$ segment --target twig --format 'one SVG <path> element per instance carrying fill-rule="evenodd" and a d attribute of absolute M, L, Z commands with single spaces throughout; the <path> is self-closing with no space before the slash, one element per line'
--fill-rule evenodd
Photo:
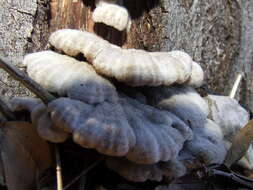
<path fill-rule="evenodd" d="M 48 92 L 46 90 L 33 80 L 25 73 L 16 68 L 14 65 L 7 63 L 8 62 L 1 57 L 0 58 L 0 67 L 5 70 L 8 74 L 12 76 L 12 77 L 20 82 L 32 92 L 37 96 L 46 104 L 55 99 L 57 99 L 55 97 Z M 57 186 L 58 190 L 62 190 L 63 188 L 62 180 L 62 176 L 60 160 L 60 157 L 57 146 L 55 143 L 55 148 L 56 164 Z"/>
<path fill-rule="evenodd" d="M 0 58 L 0 67 L 3 69 L 15 79 L 22 83 L 25 86 L 37 96 L 46 104 L 55 99 L 56 98 L 49 93 L 33 80 L 25 73 L 16 68 L 14 65 L 7 63 L 8 62 L 1 57 Z"/>
<path fill-rule="evenodd" d="M 9 107 L 5 102 L 5 101 L 0 98 L 0 111 L 7 120 L 11 120 L 12 121 L 16 119 L 15 115 L 13 113 L 10 109 Z"/>
<path fill-rule="evenodd" d="M 56 168 L 57 184 L 57 190 L 63 190 L 63 186 L 62 175 L 61 167 L 60 156 L 58 147 L 57 147 L 55 143 L 55 150 L 56 164 Z"/>
<path fill-rule="evenodd" d="M 78 190 L 85 190 L 86 183 L 87 179 L 87 176 L 83 176 L 80 178 L 80 182 L 79 185 Z"/>
<path fill-rule="evenodd" d="M 234 99 L 238 88 L 241 80 L 242 78 L 242 74 L 240 74 L 242 73 L 238 74 L 237 78 L 230 93 L 229 97 L 233 99 Z"/>
<path fill-rule="evenodd" d="M 91 165 L 86 169 L 83 171 L 77 176 L 67 185 L 65 186 L 63 190 L 66 190 L 79 180 L 81 177 L 87 173 L 96 166 L 104 160 L 104 157 L 101 157 L 101 158 L 96 161 L 96 162 Z"/>

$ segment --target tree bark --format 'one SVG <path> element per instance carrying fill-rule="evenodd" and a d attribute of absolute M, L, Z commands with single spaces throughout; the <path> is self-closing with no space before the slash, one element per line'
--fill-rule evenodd
<path fill-rule="evenodd" d="M 191 55 L 195 61 L 199 62 L 205 70 L 206 82 L 211 89 L 219 93 L 227 95 L 236 76 L 231 76 L 232 66 L 236 64 L 236 58 L 239 52 L 240 42 L 240 8 L 236 1 L 218 0 L 208 0 L 204 1 L 198 0 L 176 0 L 170 1 L 164 0 L 160 0 L 160 2 L 153 1 L 153 4 L 147 5 L 149 12 L 144 12 L 142 16 L 134 22 L 132 29 L 136 32 L 135 36 L 136 40 L 132 36 L 132 42 L 135 46 L 152 51 L 160 51 L 183 50 Z"/>
<path fill-rule="evenodd" d="M 28 52 L 33 51 L 37 51 L 42 49 L 46 46 L 48 33 L 48 16 L 49 6 L 48 1 L 44 0 L 8 0 L 4 1 L 0 1 L 0 55 L 5 57 L 9 59 L 10 61 L 21 69 L 22 69 L 21 63 L 24 55 Z M 31 93 L 27 90 L 20 84 L 9 76 L 2 70 L 0 68 L 0 96 L 10 97 L 15 95 L 16 96 L 31 96 Z"/>

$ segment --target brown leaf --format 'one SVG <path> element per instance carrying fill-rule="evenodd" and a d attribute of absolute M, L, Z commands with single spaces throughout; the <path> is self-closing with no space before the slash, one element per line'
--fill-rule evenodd
<path fill-rule="evenodd" d="M 232 141 L 232 145 L 229 150 L 227 154 L 224 162 L 227 167 L 229 167 L 233 164 L 235 163 L 243 157 L 248 149 L 253 140 L 253 120 L 250 120 L 247 124 L 246 126 L 239 130 L 239 132 L 234 136 Z"/>
<path fill-rule="evenodd" d="M 7 122 L 1 126 L 0 135 L 0 140 L 1 154 L 3 162 L 6 181 L 6 184 L 9 190 L 29 190 L 36 189 L 36 177 L 38 173 L 50 167 L 52 162 L 50 153 L 49 146 L 46 141 L 42 140 L 38 135 L 33 125 L 27 122 L 21 122 L 15 121 L 13 122 Z"/>

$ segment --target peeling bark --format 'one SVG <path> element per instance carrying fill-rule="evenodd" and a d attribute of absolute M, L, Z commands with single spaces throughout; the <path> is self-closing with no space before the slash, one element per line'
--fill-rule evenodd
<path fill-rule="evenodd" d="M 66 28 L 76 29 L 80 29 L 82 30 L 86 28 L 87 26 L 86 20 L 88 16 L 89 17 L 87 13 L 88 13 L 90 8 L 85 6 L 84 2 L 81 0 L 51 0 L 50 4 L 51 8 L 50 14 L 51 12 L 50 28 L 50 32 L 57 31 L 55 30 Z"/>

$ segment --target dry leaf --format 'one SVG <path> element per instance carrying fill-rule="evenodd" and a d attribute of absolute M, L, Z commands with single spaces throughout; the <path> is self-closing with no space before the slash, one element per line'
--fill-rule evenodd
<path fill-rule="evenodd" d="M 6 184 L 9 190 L 23 190 L 36 189 L 36 177 L 38 173 L 50 167 L 52 161 L 51 159 L 49 147 L 47 143 L 39 137 L 34 127 L 30 123 L 24 122 L 19 122 L 16 121 L 12 122 L 6 122 L 1 128 L 0 134 L 1 138 L 0 144 L 1 148 L 1 154 L 3 162 L 6 180 Z"/>
<path fill-rule="evenodd" d="M 230 167 L 231 165 L 235 163 L 239 160 L 244 156 L 253 140 L 253 120 L 250 120 L 247 125 L 241 129 L 240 130 L 234 137 L 232 141 L 232 145 L 229 150 L 226 156 L 225 162 L 224 162 L 226 166 Z"/>

